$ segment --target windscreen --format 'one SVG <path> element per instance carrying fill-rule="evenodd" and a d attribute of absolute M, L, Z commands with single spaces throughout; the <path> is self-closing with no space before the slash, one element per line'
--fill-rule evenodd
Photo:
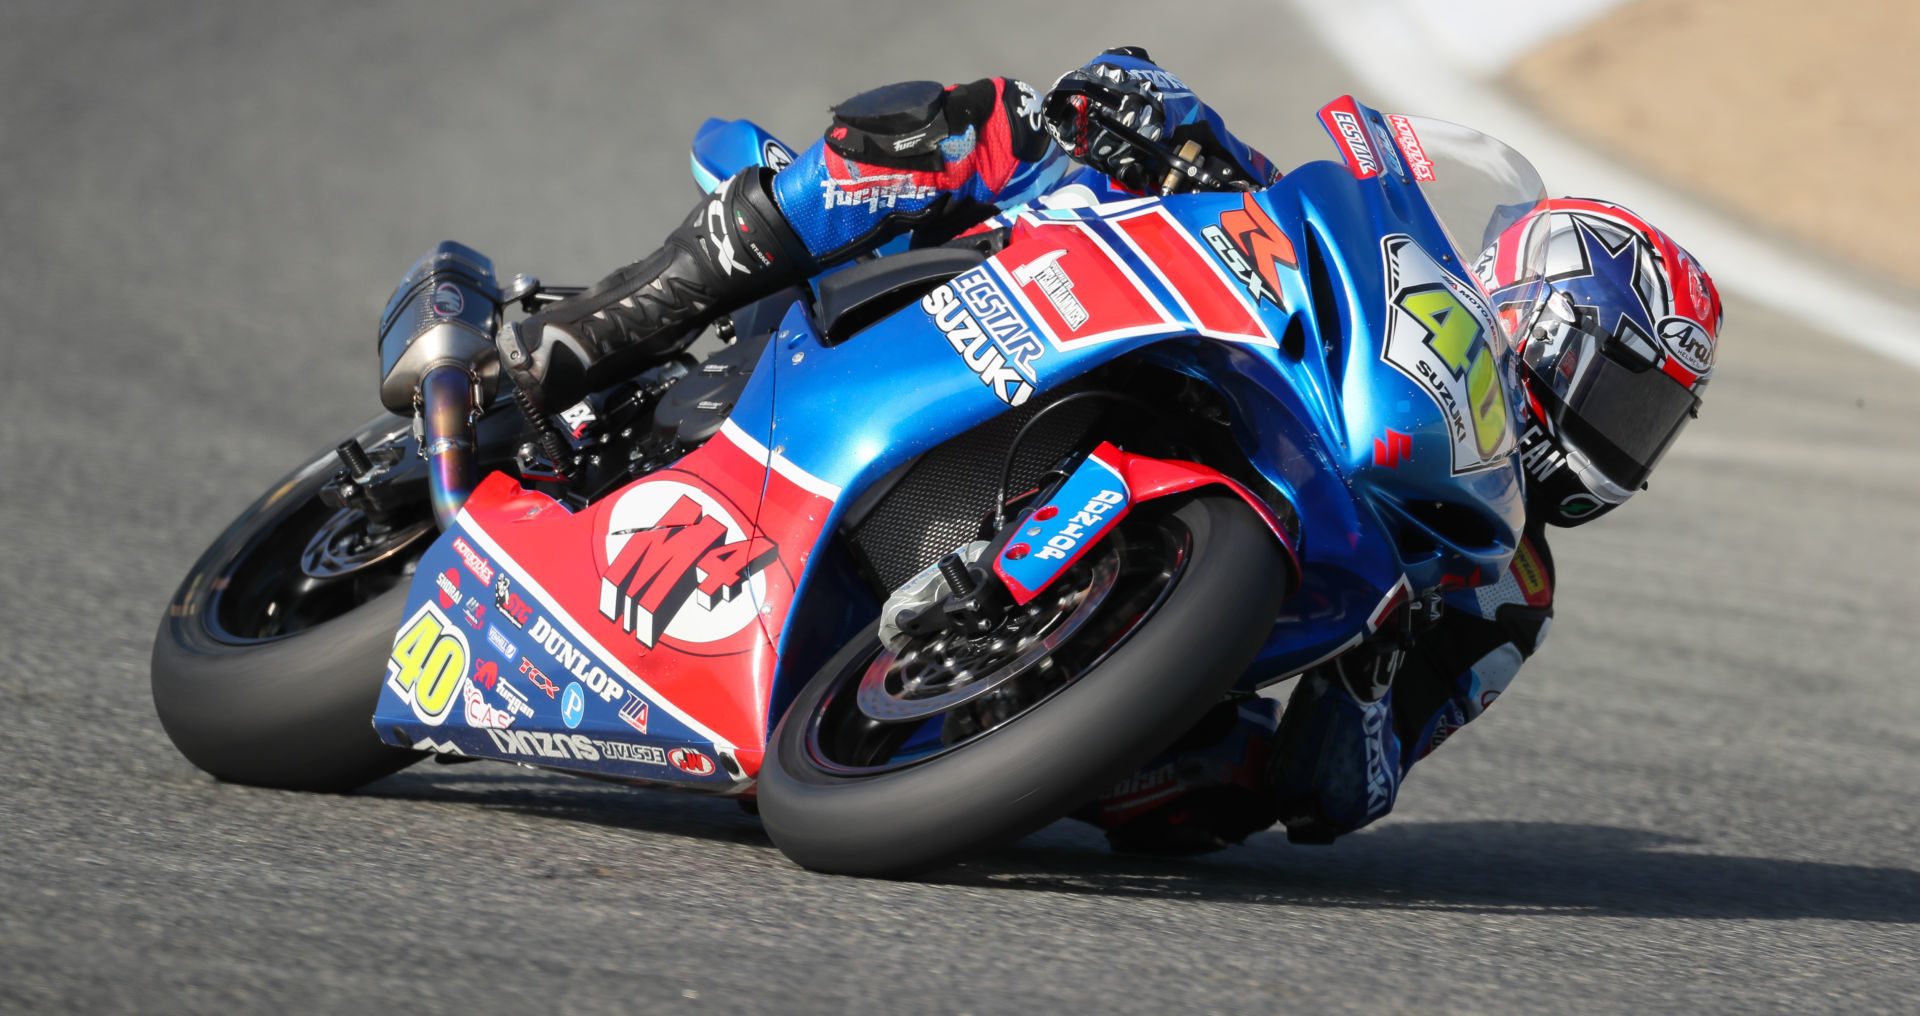
<path fill-rule="evenodd" d="M 1416 183 L 1464 264 L 1471 266 L 1498 308 L 1532 308 L 1544 292 L 1545 230 L 1509 230 L 1529 217 L 1548 196 L 1538 172 L 1522 155 L 1499 140 L 1467 127 L 1430 118 L 1388 115 L 1385 124 L 1405 159 L 1406 175 Z M 1516 324 L 1512 313 L 1500 313 L 1503 326 L 1511 332 Z"/>

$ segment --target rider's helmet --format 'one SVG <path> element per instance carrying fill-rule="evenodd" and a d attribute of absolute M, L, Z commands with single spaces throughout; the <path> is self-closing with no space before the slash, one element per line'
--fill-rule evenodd
<path fill-rule="evenodd" d="M 1576 526 L 1611 510 L 1642 488 L 1655 464 L 1698 409 L 1701 393 L 1711 376 L 1723 308 L 1713 283 L 1699 263 L 1665 234 L 1625 208 L 1601 201 L 1566 198 L 1541 203 L 1499 234 L 1474 266 L 1515 338 L 1530 422 L 1520 438 L 1529 512 L 1559 526 Z M 1518 265 L 1543 263 L 1549 288 L 1543 289 Z"/>

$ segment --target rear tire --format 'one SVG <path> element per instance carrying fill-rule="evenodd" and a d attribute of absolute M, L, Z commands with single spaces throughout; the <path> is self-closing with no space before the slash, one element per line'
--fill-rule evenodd
<path fill-rule="evenodd" d="M 873 625 L 840 651 L 802 690 L 777 727 L 758 779 L 761 818 L 774 843 L 799 865 L 823 872 L 896 878 L 938 866 L 967 851 L 1016 839 L 1064 815 L 1152 756 L 1200 718 L 1235 683 L 1266 637 L 1288 589 L 1288 563 L 1273 536 L 1250 508 L 1233 496 L 1204 492 L 1159 518 L 1185 532 L 1187 557 L 1144 620 L 1086 671 L 1034 705 L 952 749 L 889 771 L 854 774 L 824 763 L 813 727 L 832 711 L 834 696 L 848 694 L 880 650 Z"/>
<path fill-rule="evenodd" d="M 356 577 L 351 592 L 327 586 L 327 613 L 282 633 L 235 634 L 222 619 L 221 596 L 270 597 L 303 575 L 283 561 L 288 546 L 312 538 L 316 520 L 331 517 L 316 496 L 338 465 L 329 454 L 295 472 L 247 510 L 206 551 L 183 582 L 160 625 L 151 659 L 151 680 L 156 712 L 170 739 L 191 763 L 221 780 L 269 787 L 344 793 L 402 768 L 425 755 L 385 745 L 370 726 L 395 632 L 402 621 L 408 586 L 399 556 L 373 575 Z M 387 418 L 361 430 L 362 441 L 375 440 L 398 424 Z M 264 558 L 269 564 L 251 566 L 258 579 L 242 583 L 233 576 Z"/>

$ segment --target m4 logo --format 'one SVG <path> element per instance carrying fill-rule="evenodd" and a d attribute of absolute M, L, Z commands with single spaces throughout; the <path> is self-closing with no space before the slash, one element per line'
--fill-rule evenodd
<path fill-rule="evenodd" d="M 751 578 L 779 556 L 775 543 L 757 535 L 731 540 L 729 521 L 710 513 L 693 497 L 681 494 L 650 527 L 611 531 L 609 537 L 629 536 L 602 574 L 599 601 L 600 613 L 629 632 L 644 646 L 653 647 L 674 617 L 690 601 L 704 611 L 711 611 L 738 598 Z"/>

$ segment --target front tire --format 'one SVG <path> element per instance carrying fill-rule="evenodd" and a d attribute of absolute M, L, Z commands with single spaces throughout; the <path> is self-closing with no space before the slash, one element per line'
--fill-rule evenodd
<path fill-rule="evenodd" d="M 938 866 L 967 851 L 1017 838 L 1064 815 L 1160 750 L 1199 719 L 1235 683 L 1266 637 L 1289 586 L 1289 565 L 1272 535 L 1248 505 L 1226 494 L 1202 493 L 1172 509 L 1150 504 L 1123 522 L 1122 533 L 1152 526 L 1159 539 L 1122 541 L 1137 554 L 1175 544 L 1180 558 L 1142 616 L 1105 629 L 1120 641 L 1100 647 L 1085 670 L 998 721 L 972 726 L 962 741 L 890 764 L 836 758 L 823 728 L 874 722 L 852 714 L 848 698 L 882 650 L 872 625 L 838 653 L 802 690 L 775 730 L 758 782 L 761 819 L 775 844 L 798 864 L 823 872 L 896 878 Z M 1118 553 L 1111 537 L 1089 554 Z"/>
<path fill-rule="evenodd" d="M 315 581 L 301 570 L 302 553 L 311 553 L 317 534 L 337 531 L 354 519 L 319 502 L 317 495 L 338 465 L 329 453 L 296 471 L 242 514 L 200 558 L 175 595 L 156 635 L 150 666 L 155 710 L 170 739 L 192 764 L 224 781 L 279 788 L 342 793 L 391 773 L 425 756 L 383 744 L 370 726 L 387 658 L 404 610 L 412 562 L 432 535 L 431 521 L 396 530 L 390 556 L 343 577 Z M 357 435 L 369 447 L 383 438 L 411 450 L 405 422 L 383 417 Z"/>

